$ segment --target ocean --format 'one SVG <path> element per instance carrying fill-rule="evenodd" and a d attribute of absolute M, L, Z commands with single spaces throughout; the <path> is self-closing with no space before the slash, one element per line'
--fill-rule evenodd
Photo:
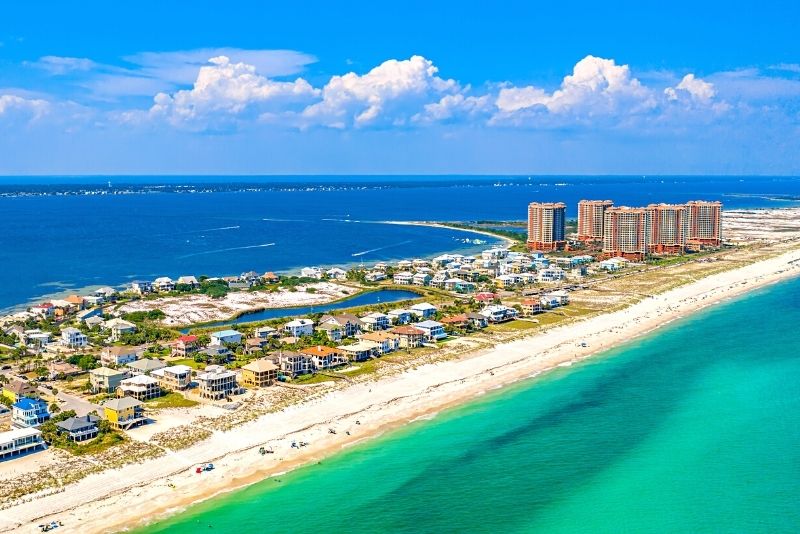
<path fill-rule="evenodd" d="M 416 220 L 441 221 L 524 220 L 529 201 L 566 201 L 569 215 L 575 217 L 577 201 L 583 198 L 606 198 L 628 205 L 701 199 L 722 200 L 727 208 L 778 207 L 799 204 L 800 177 L 642 177 L 374 176 L 258 177 L 176 176 L 116 177 L 0 177 L 0 267 L 7 276 L 0 286 L 0 311 L 53 295 L 63 295 L 102 285 L 122 286 L 134 279 L 187 275 L 233 276 L 249 270 L 285 272 L 312 265 L 349 265 L 412 257 L 428 257 L 451 251 L 472 253 L 499 242 L 491 237 L 445 229 L 393 224 L 388 222 Z"/>
<path fill-rule="evenodd" d="M 800 531 L 800 331 L 800 280 L 788 281 L 708 309 L 585 362 L 486 395 L 473 402 L 361 444 L 314 465 L 272 478 L 195 506 L 177 516 L 140 530 L 146 533 L 234 532 L 239 533 L 508 532 L 591 533 L 700 532 L 775 533 Z"/>

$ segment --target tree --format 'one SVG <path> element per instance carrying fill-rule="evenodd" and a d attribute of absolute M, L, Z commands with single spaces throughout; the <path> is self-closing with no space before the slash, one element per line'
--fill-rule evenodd
<path fill-rule="evenodd" d="M 53 401 L 49 406 L 49 410 L 51 414 L 55 414 L 61 411 L 61 409 L 57 402 Z"/>

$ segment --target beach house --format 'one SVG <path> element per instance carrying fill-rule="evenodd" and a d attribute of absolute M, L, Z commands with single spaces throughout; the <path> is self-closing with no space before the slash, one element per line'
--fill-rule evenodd
<path fill-rule="evenodd" d="M 518 314 L 517 310 L 513 308 L 500 304 L 495 304 L 484 307 L 479 313 L 485 316 L 492 323 L 498 323 L 512 320 L 516 318 Z"/>
<path fill-rule="evenodd" d="M 305 267 L 300 270 L 300 277 L 305 278 L 310 278 L 321 279 L 323 276 L 323 270 L 319 267 Z"/>
<path fill-rule="evenodd" d="M 75 327 L 68 327 L 61 330 L 61 345 L 74 349 L 84 347 L 88 345 L 88 337 Z"/>
<path fill-rule="evenodd" d="M 38 398 L 28 397 L 22 397 L 12 405 L 11 424 L 16 427 L 38 427 L 44 422 L 50 419 L 50 415 L 46 402 Z"/>
<path fill-rule="evenodd" d="M 327 338 L 331 341 L 335 342 L 339 342 L 345 337 L 344 332 L 344 328 L 336 322 L 330 322 L 319 324 L 315 329 L 319 331 L 325 332 Z"/>
<path fill-rule="evenodd" d="M 431 320 L 426 320 L 418 323 L 414 323 L 413 326 L 423 331 L 425 341 L 436 341 L 447 337 L 443 324 L 439 322 Z"/>
<path fill-rule="evenodd" d="M 100 361 L 103 365 L 108 365 L 121 366 L 137 360 L 140 356 L 143 350 L 141 347 L 123 346 L 113 346 L 109 347 L 105 347 L 101 350 Z"/>
<path fill-rule="evenodd" d="M 488 327 L 488 318 L 485 316 L 477 312 L 468 312 L 466 315 L 470 325 L 474 328 L 480 329 Z"/>
<path fill-rule="evenodd" d="M 329 324 L 341 326 L 343 329 L 343 337 L 352 337 L 361 332 L 364 328 L 364 323 L 356 316 L 352 314 L 341 314 L 336 316 L 330 315 L 323 315 L 320 320 L 320 324 Z"/>
<path fill-rule="evenodd" d="M 101 317 L 103 309 L 99 308 L 92 308 L 88 309 L 79 311 L 76 315 L 76 319 L 81 322 L 85 322 L 88 319 L 94 317 Z"/>
<path fill-rule="evenodd" d="M 229 361 L 233 356 L 233 352 L 227 347 L 223 345 L 210 345 L 210 346 L 197 353 L 206 361 L 218 363 L 223 363 Z"/>
<path fill-rule="evenodd" d="M 38 329 L 25 330 L 25 342 L 27 347 L 35 349 L 41 349 L 51 342 L 51 334 L 48 332 L 44 332 Z"/>
<path fill-rule="evenodd" d="M 569 295 L 568 291 L 564 290 L 559 290 L 557 291 L 553 291 L 546 294 L 545 296 L 550 298 L 557 299 L 560 306 L 563 306 L 569 304 Z"/>
<path fill-rule="evenodd" d="M 275 337 L 278 337 L 279 333 L 275 328 L 268 326 L 264 326 L 257 328 L 254 332 L 254 336 L 260 339 L 267 339 Z"/>
<path fill-rule="evenodd" d="M 450 278 L 445 280 L 444 285 L 444 290 L 452 291 L 458 293 L 469 293 L 474 292 L 476 288 L 476 284 L 472 282 L 466 281 L 459 278 Z"/>
<path fill-rule="evenodd" d="M 69 440 L 75 442 L 83 442 L 97 437 L 99 431 L 98 427 L 99 417 L 91 414 L 78 417 L 71 417 L 55 424 L 59 432 L 66 434 Z"/>
<path fill-rule="evenodd" d="M 371 341 L 363 341 L 363 340 L 354 344 L 337 346 L 337 349 L 351 361 L 364 361 L 379 354 L 379 344 Z"/>
<path fill-rule="evenodd" d="M 150 376 L 154 371 L 165 368 L 168 365 L 163 361 L 156 358 L 151 359 L 146 358 L 127 363 L 125 367 L 128 369 L 128 372 L 131 376 L 146 375 Z"/>
<path fill-rule="evenodd" d="M 12 403 L 26 396 L 36 396 L 38 393 L 38 388 L 30 382 L 16 379 L 12 379 L 7 383 L 3 385 L 2 396 L 6 398 Z"/>
<path fill-rule="evenodd" d="M 251 362 L 243 366 L 241 370 L 241 381 L 243 386 L 250 388 L 258 388 L 272 386 L 277 379 L 278 375 L 278 366 L 270 360 L 266 359 L 260 359 Z"/>
<path fill-rule="evenodd" d="M 393 283 L 397 285 L 411 285 L 413 281 L 414 274 L 408 271 L 403 271 L 393 274 Z"/>
<path fill-rule="evenodd" d="M 380 355 L 386 354 L 398 350 L 400 347 L 400 336 L 391 332 L 383 331 L 366 333 L 359 336 L 362 341 L 370 341 L 378 344 L 377 352 Z"/>
<path fill-rule="evenodd" d="M 373 332 L 387 329 L 391 326 L 391 322 L 389 316 L 385 314 L 377 312 L 373 312 L 365 315 L 360 318 L 365 330 Z"/>
<path fill-rule="evenodd" d="M 551 283 L 560 281 L 565 279 L 566 275 L 565 271 L 559 268 L 553 268 L 551 267 L 540 270 L 537 278 L 539 282 L 544 283 Z"/>
<path fill-rule="evenodd" d="M 29 308 L 29 310 L 32 314 L 40 316 L 44 318 L 52 317 L 55 312 L 55 306 L 50 303 L 40 303 L 42 304 L 35 305 Z"/>
<path fill-rule="evenodd" d="M 205 368 L 205 371 L 197 374 L 195 378 L 198 384 L 198 393 L 202 399 L 219 400 L 225 398 L 239 389 L 236 379 L 236 373 L 219 365 L 210 365 Z"/>
<path fill-rule="evenodd" d="M 102 329 L 110 331 L 112 341 L 119 341 L 123 335 L 137 332 L 137 328 L 134 323 L 118 318 L 114 318 L 103 322 Z"/>
<path fill-rule="evenodd" d="M 277 358 L 280 371 L 284 374 L 292 377 L 313 372 L 314 366 L 312 358 L 308 355 L 297 352 L 285 351 L 281 351 Z"/>
<path fill-rule="evenodd" d="M 454 328 L 466 328 L 469 323 L 466 314 L 458 314 L 444 317 L 439 321 L 447 327 Z"/>
<path fill-rule="evenodd" d="M 320 345 L 300 349 L 298 352 L 311 358 L 312 364 L 314 370 L 325 370 L 342 364 L 347 363 L 347 358 L 341 354 L 339 350 L 331 347 Z"/>
<path fill-rule="evenodd" d="M 185 358 L 190 357 L 199 350 L 198 336 L 194 335 L 181 335 L 176 341 L 172 343 L 172 356 L 180 358 Z"/>
<path fill-rule="evenodd" d="M 89 371 L 89 382 L 92 393 L 96 394 L 101 393 L 110 393 L 116 391 L 121 381 L 127 377 L 127 373 L 103 366 Z"/>
<path fill-rule="evenodd" d="M 144 415 L 143 403 L 129 396 L 105 401 L 102 405 L 104 416 L 112 428 L 119 430 L 128 430 L 146 423 L 147 419 Z"/>
<path fill-rule="evenodd" d="M 429 303 L 423 302 L 424 303 L 413 304 L 409 309 L 410 312 L 417 317 L 423 319 L 427 319 L 434 316 L 437 310 L 437 308 Z"/>
<path fill-rule="evenodd" d="M 326 270 L 325 275 L 332 280 L 345 280 L 347 276 L 347 271 L 337 267 Z"/>
<path fill-rule="evenodd" d="M 412 284 L 418 286 L 428 286 L 430 283 L 433 277 L 432 275 L 426 272 L 418 272 L 412 276 Z"/>
<path fill-rule="evenodd" d="M 159 382 L 155 377 L 144 375 L 142 374 L 127 378 L 121 381 L 117 389 L 118 396 L 123 397 L 131 397 L 141 401 L 148 400 L 160 396 L 162 393 Z"/>
<path fill-rule="evenodd" d="M 131 283 L 130 290 L 135 293 L 142 295 L 153 292 L 153 284 L 149 281 L 140 280 L 136 280 Z"/>
<path fill-rule="evenodd" d="M 187 286 L 191 288 L 195 288 L 200 286 L 200 284 L 196 277 L 192 275 L 183 275 L 178 278 L 175 285 L 178 286 Z"/>
<path fill-rule="evenodd" d="M 0 460 L 5 460 L 28 453 L 44 449 L 46 445 L 41 436 L 41 431 L 35 428 L 20 428 L 2 432 L 0 432 Z"/>
<path fill-rule="evenodd" d="M 288 322 L 284 325 L 283 330 L 288 336 L 297 337 L 309 336 L 313 335 L 314 323 L 312 320 L 305 318 L 299 318 Z"/>
<path fill-rule="evenodd" d="M 167 277 L 158 277 L 153 282 L 153 287 L 155 291 L 162 292 L 169 292 L 175 290 L 175 282 L 171 278 Z"/>
<path fill-rule="evenodd" d="M 539 298 L 528 298 L 521 301 L 522 315 L 525 316 L 531 316 L 542 312 L 541 302 Z"/>
<path fill-rule="evenodd" d="M 401 309 L 395 309 L 388 312 L 387 314 L 394 325 L 402 325 L 410 323 L 412 319 L 412 314 L 409 310 Z"/>
<path fill-rule="evenodd" d="M 160 386 L 163 390 L 170 391 L 185 390 L 191 383 L 191 373 L 192 369 L 188 366 L 184 365 L 173 365 L 156 370 L 152 372 L 151 376 L 158 380 Z"/>
<path fill-rule="evenodd" d="M 409 349 L 421 346 L 425 337 L 425 331 L 408 325 L 402 325 L 391 329 L 390 332 L 398 336 L 399 336 L 399 343 L 400 347 Z"/>
<path fill-rule="evenodd" d="M 231 343 L 232 344 L 241 343 L 243 336 L 243 334 L 235 330 L 229 329 L 215 332 L 210 334 L 211 345 L 219 346 Z"/>

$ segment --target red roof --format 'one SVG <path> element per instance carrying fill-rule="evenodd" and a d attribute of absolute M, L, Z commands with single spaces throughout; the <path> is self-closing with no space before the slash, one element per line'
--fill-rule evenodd
<path fill-rule="evenodd" d="M 405 335 L 423 335 L 426 333 L 422 330 L 411 326 L 397 326 L 389 331 L 396 334 Z"/>
<path fill-rule="evenodd" d="M 539 299 L 525 299 L 521 301 L 522 306 L 523 305 L 533 305 L 538 304 L 540 303 Z"/>
<path fill-rule="evenodd" d="M 183 335 L 178 338 L 178 341 L 185 343 L 189 343 L 194 342 L 198 340 L 198 336 L 194 335 Z"/>
<path fill-rule="evenodd" d="M 455 324 L 467 322 L 467 318 L 466 314 L 459 314 L 451 316 L 442 318 L 440 322 L 447 324 Z"/>
<path fill-rule="evenodd" d="M 488 292 L 480 292 L 475 295 L 475 300 L 480 301 L 489 301 L 493 300 L 497 297 L 494 293 Z"/>

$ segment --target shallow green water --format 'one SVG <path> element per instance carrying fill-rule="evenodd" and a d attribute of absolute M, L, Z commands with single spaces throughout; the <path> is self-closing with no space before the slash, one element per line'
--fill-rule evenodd
<path fill-rule="evenodd" d="M 792 532 L 800 530 L 800 281 L 791 281 L 706 311 L 590 362 L 486 396 L 466 406 L 417 423 L 323 462 L 202 504 L 168 521 L 147 527 L 146 532 L 448 532 Z"/>

